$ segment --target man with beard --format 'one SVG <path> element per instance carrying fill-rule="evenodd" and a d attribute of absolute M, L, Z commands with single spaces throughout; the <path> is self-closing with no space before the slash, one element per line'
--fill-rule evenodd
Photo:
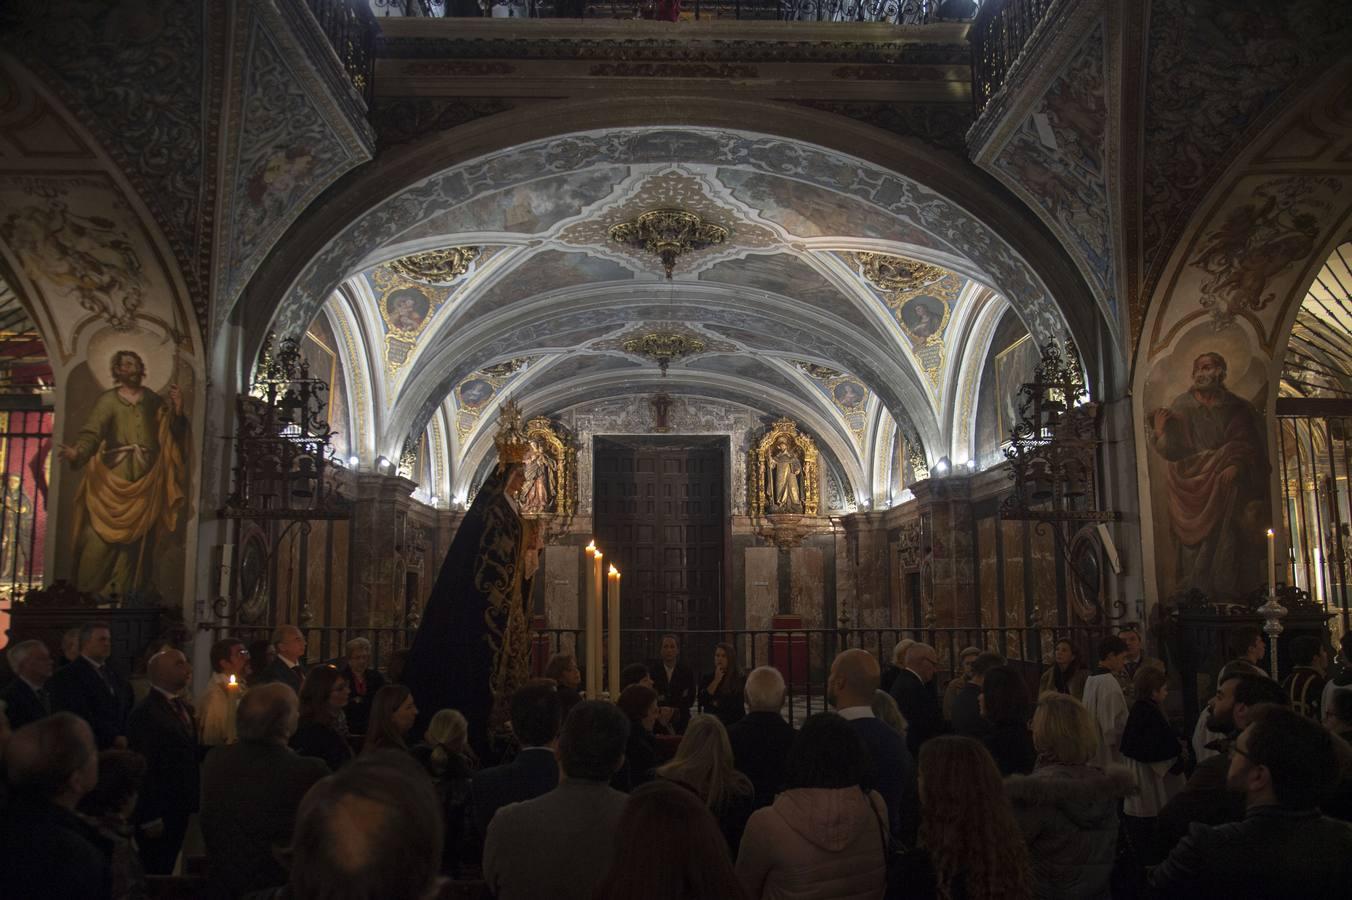
<path fill-rule="evenodd" d="M 1271 898 L 1331 896 L 1343 892 L 1352 877 L 1352 825 L 1321 815 L 1318 806 L 1335 788 L 1345 764 L 1346 744 L 1295 711 L 1266 705 L 1253 712 L 1252 722 L 1237 739 L 1227 773 L 1227 788 L 1243 800 L 1243 820 L 1214 827 L 1194 826 L 1168 859 L 1149 874 L 1151 896 L 1161 898 Z"/>
<path fill-rule="evenodd" d="M 74 532 L 75 548 L 74 581 L 77 587 L 90 593 L 133 595 L 151 590 L 155 537 L 160 532 L 174 532 L 186 500 L 186 445 L 188 429 L 180 386 L 171 383 L 164 398 L 142 386 L 147 371 L 139 354 L 124 349 L 112 355 L 111 372 L 115 387 L 99 395 L 72 446 L 60 446 L 59 456 L 75 468 L 86 470 L 76 495 Z"/>
<path fill-rule="evenodd" d="M 1175 399 L 1169 408 L 1156 409 L 1150 416 L 1149 442 L 1168 465 L 1169 522 L 1178 544 L 1177 590 L 1197 589 L 1213 600 L 1229 599 L 1261 586 L 1262 530 L 1268 525 L 1267 482 L 1269 467 L 1266 438 L 1260 414 L 1253 404 L 1225 389 L 1227 363 L 1219 353 L 1203 353 L 1193 361 L 1192 388 Z"/>
<path fill-rule="evenodd" d="M 1159 813 L 1157 825 L 1157 849 L 1160 858 L 1166 857 L 1194 824 L 1215 825 L 1236 821 L 1244 816 L 1243 796 L 1228 792 L 1226 784 L 1234 748 L 1232 741 L 1223 752 L 1200 763 L 1183 789 L 1170 800 Z M 1287 705 L 1287 695 L 1276 682 L 1261 675 L 1230 673 L 1222 681 L 1217 691 L 1207 722 L 1208 729 L 1233 737 L 1251 724 L 1255 708 L 1262 704 Z"/>

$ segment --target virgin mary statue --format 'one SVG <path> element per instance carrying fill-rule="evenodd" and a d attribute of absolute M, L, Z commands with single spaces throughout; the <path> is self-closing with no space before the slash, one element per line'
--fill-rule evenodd
<path fill-rule="evenodd" d="M 524 480 L 522 459 L 529 450 L 514 402 L 505 404 L 496 439 L 499 463 L 480 488 L 453 539 L 426 606 L 407 661 L 402 682 L 412 691 L 420 718 L 414 733 L 420 733 L 437 710 L 448 708 L 459 710 L 467 718 L 471 743 L 482 758 L 489 752 L 489 737 L 504 727 L 511 694 L 529 678 L 530 640 L 528 607 L 531 581 L 539 557 L 531 526 L 521 518 L 517 497 Z"/>

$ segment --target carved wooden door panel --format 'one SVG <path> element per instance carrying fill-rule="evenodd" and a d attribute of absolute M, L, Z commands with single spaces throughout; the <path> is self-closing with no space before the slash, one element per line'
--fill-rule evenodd
<path fill-rule="evenodd" d="M 722 627 L 722 572 L 728 523 L 725 480 L 727 449 L 726 439 L 619 437 L 594 439 L 594 529 L 603 552 L 622 570 L 624 585 L 622 623 L 625 629 L 669 630 L 679 632 Z M 655 655 L 656 647 L 649 639 L 625 641 L 625 660 Z M 705 648 L 687 647 L 684 656 L 703 657 Z M 703 660 L 690 659 L 698 670 Z"/>

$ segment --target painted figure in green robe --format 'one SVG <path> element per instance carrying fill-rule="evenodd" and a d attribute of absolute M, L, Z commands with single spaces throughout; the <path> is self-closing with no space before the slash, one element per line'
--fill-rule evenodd
<path fill-rule="evenodd" d="M 164 398 L 143 386 L 146 368 L 138 353 L 126 350 L 115 352 L 110 367 L 115 386 L 98 397 L 73 445 L 60 447 L 60 457 L 84 473 L 75 500 L 73 581 L 80 590 L 102 595 L 143 596 L 156 594 L 152 578 L 157 538 L 175 531 L 187 498 L 186 457 L 188 422 L 183 410 L 183 396 L 177 384 L 170 384 Z"/>

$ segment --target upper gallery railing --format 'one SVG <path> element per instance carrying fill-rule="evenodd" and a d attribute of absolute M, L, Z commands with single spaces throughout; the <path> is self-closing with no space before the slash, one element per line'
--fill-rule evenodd
<path fill-rule="evenodd" d="M 986 0 L 981 6 L 969 33 L 973 68 L 972 89 L 977 115 L 981 112 L 1003 85 L 1009 71 L 1018 59 L 1024 47 L 1055 0 Z"/>
<path fill-rule="evenodd" d="M 369 108 L 372 96 L 375 61 L 375 45 L 378 28 L 370 3 L 366 0 L 305 0 L 342 64 L 350 80 Z M 399 4 L 400 14 L 406 6 Z"/>
<path fill-rule="evenodd" d="M 456 17 L 649 19 L 675 21 L 680 18 L 775 20 L 826 22 L 878 22 L 894 24 L 922 24 L 939 20 L 955 21 L 969 19 L 977 12 L 977 0 L 370 0 L 378 15 L 424 15 Z"/>

